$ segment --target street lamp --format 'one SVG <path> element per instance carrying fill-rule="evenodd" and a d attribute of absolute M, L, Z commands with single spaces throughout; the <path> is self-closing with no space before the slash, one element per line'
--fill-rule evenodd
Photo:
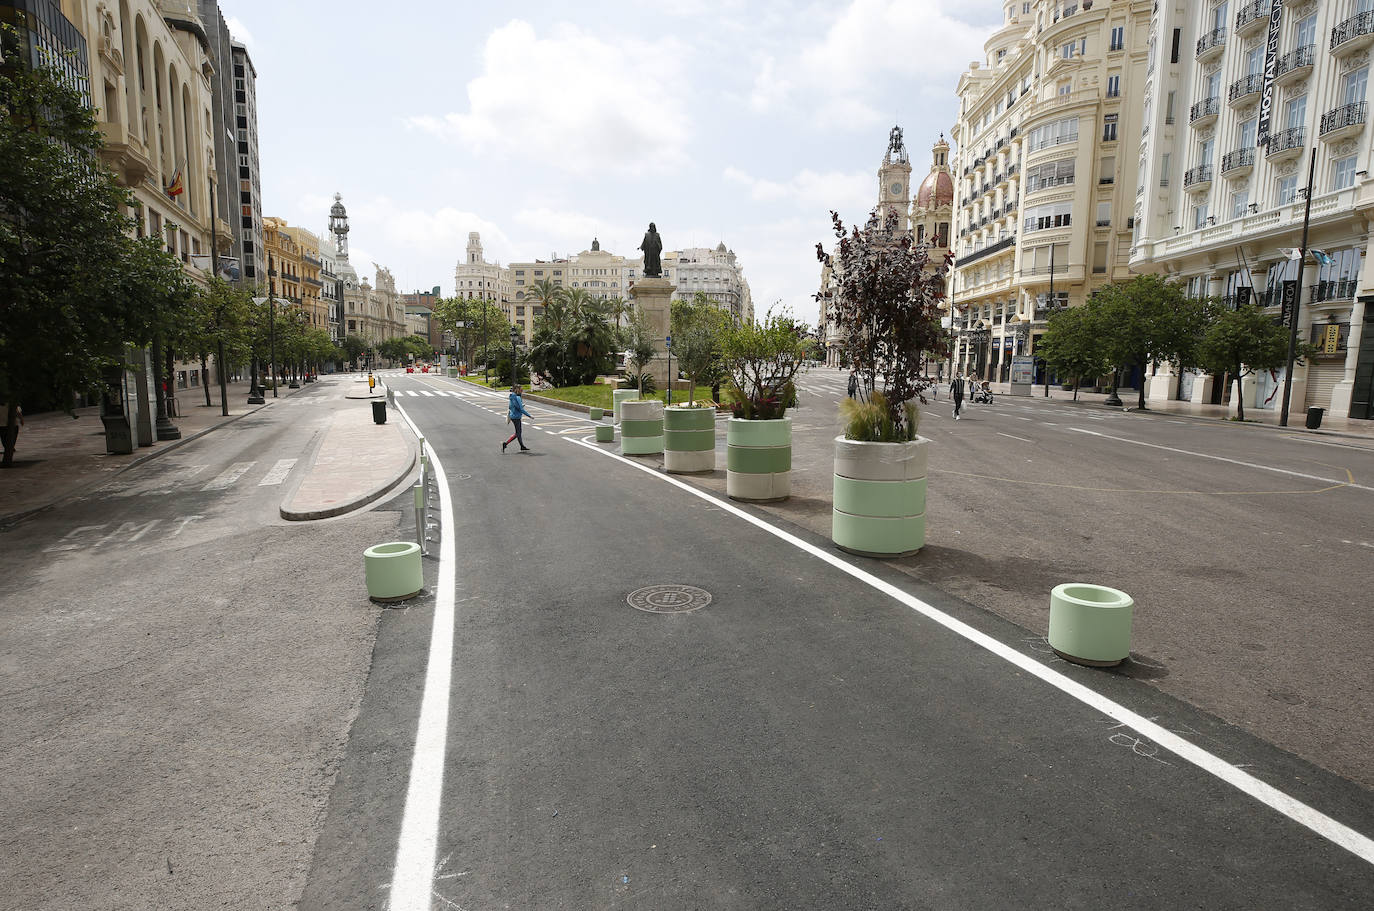
<path fill-rule="evenodd" d="M 512 372 L 511 385 L 513 389 L 518 379 L 517 352 L 516 348 L 520 335 L 520 330 L 513 325 L 510 330 L 510 336 L 512 347 Z"/>
<path fill-rule="evenodd" d="M 980 379 L 986 379 L 983 375 L 984 369 L 984 358 L 986 346 L 990 339 L 991 329 L 980 319 L 973 328 L 969 330 L 969 336 L 978 349 L 975 362 L 975 372 Z"/>
<path fill-rule="evenodd" d="M 275 299 L 274 290 L 275 280 L 269 284 L 269 327 L 272 387 L 273 399 L 277 398 L 276 363 L 275 334 Z"/>
<path fill-rule="evenodd" d="M 671 334 L 665 337 L 665 348 L 667 355 L 667 381 L 666 402 L 667 406 L 672 404 L 672 388 L 673 378 L 672 363 L 671 340 Z"/>

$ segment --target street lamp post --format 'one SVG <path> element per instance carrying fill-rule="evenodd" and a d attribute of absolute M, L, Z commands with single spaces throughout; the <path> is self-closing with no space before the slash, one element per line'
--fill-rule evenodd
<path fill-rule="evenodd" d="M 269 284 L 269 328 L 272 387 L 273 398 L 278 398 L 276 377 L 277 369 L 275 341 L 275 309 L 274 280 Z"/>
<path fill-rule="evenodd" d="M 667 406 L 672 404 L 672 392 L 673 378 L 672 363 L 671 340 L 671 334 L 665 337 L 665 348 L 667 355 L 667 381 L 666 402 Z"/>
<path fill-rule="evenodd" d="M 488 308 L 486 300 L 482 299 L 481 303 L 483 320 L 483 349 L 484 371 L 484 383 L 489 386 L 489 345 L 487 325 L 487 312 Z"/>
<path fill-rule="evenodd" d="M 511 383 L 512 389 L 516 385 L 518 378 L 517 353 L 517 342 L 521 331 L 513 325 L 510 331 L 510 336 L 512 347 L 512 372 Z"/>

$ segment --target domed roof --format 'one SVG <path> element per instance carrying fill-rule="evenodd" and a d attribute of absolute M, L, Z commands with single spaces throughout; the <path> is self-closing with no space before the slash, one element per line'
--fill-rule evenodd
<path fill-rule="evenodd" d="M 722 240 L 717 247 L 715 252 L 723 253 L 728 252 L 725 245 Z"/>
<path fill-rule="evenodd" d="M 945 170 L 931 172 L 921 184 L 916 197 L 916 207 L 924 209 L 937 208 L 952 204 L 954 196 L 954 189 L 951 175 Z"/>

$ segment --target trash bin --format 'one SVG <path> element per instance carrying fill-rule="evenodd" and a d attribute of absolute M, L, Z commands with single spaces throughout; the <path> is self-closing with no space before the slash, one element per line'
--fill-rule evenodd
<path fill-rule="evenodd" d="M 1306 426 L 1307 429 L 1318 429 L 1321 424 L 1325 409 L 1321 407 L 1310 407 L 1307 409 Z"/>
<path fill-rule="evenodd" d="M 376 400 L 372 402 L 373 417 L 375 424 L 385 424 L 387 419 L 386 408 L 386 402 L 383 400 Z"/>

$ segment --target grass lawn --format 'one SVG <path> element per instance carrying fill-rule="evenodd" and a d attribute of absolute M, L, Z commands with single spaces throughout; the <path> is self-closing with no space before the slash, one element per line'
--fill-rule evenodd
<path fill-rule="evenodd" d="M 533 393 L 547 398 L 594 407 L 601 407 L 608 410 L 613 407 L 612 386 L 600 384 L 589 385 L 532 391 Z M 687 390 L 674 390 L 674 402 L 679 405 L 687 398 Z M 666 391 L 661 390 L 657 392 L 644 395 L 644 399 L 665 400 Z M 698 386 L 696 391 L 699 400 L 710 395 L 709 387 Z M 722 395 L 729 401 L 729 390 L 722 390 Z"/>

